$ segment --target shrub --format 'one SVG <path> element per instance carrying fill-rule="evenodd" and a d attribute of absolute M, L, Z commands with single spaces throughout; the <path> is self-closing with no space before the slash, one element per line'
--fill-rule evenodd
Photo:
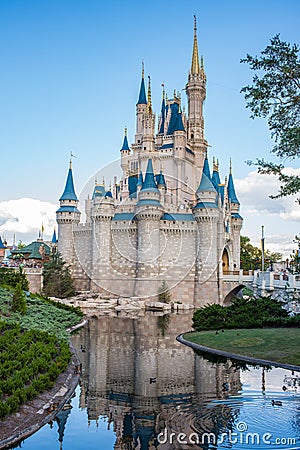
<path fill-rule="evenodd" d="M 194 312 L 193 319 L 193 326 L 196 331 L 229 328 L 251 328 L 274 327 L 285 327 L 300 326 L 300 316 L 290 317 L 287 311 L 283 306 L 283 303 L 270 297 L 259 298 L 251 297 L 249 298 L 238 298 L 234 299 L 231 305 L 226 307 L 217 304 L 205 306 Z"/>
<path fill-rule="evenodd" d="M 18 312 L 23 315 L 27 314 L 26 313 L 26 302 L 24 294 L 22 289 L 21 282 L 18 282 L 14 290 L 13 295 L 12 304 L 11 308 L 13 312 Z"/>

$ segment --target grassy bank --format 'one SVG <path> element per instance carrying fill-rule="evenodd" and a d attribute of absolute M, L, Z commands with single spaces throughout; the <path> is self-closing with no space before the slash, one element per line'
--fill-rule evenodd
<path fill-rule="evenodd" d="M 54 302 L 46 298 L 43 298 L 36 295 L 31 295 L 26 298 L 26 314 L 23 315 L 17 312 L 12 312 L 11 308 L 13 291 L 6 288 L 0 287 L 0 318 L 6 322 L 11 323 L 19 323 L 22 328 L 28 330 L 37 330 L 46 331 L 60 338 L 67 339 L 68 335 L 66 329 L 80 322 L 83 314 L 78 309 Z"/>
<path fill-rule="evenodd" d="M 227 329 L 222 332 L 210 331 L 206 331 L 187 333 L 184 336 L 185 339 L 200 345 L 228 352 L 245 356 L 268 360 L 281 363 L 296 365 L 300 366 L 300 349 L 299 345 L 300 339 L 300 328 L 277 328 L 275 329 Z"/>
<path fill-rule="evenodd" d="M 26 299 L 26 313 L 14 312 L 12 306 L 14 289 L 7 287 L 0 287 L 0 418 L 17 411 L 21 404 L 36 397 L 40 393 L 52 387 L 59 374 L 65 370 L 69 362 L 71 355 L 68 343 L 68 333 L 66 329 L 82 321 L 82 313 L 75 308 L 69 307 L 35 295 L 28 295 Z"/>

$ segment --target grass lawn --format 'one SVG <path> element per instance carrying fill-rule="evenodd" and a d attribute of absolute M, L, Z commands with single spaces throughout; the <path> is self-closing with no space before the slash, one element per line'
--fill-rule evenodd
<path fill-rule="evenodd" d="M 288 364 L 291 364 L 300 366 L 300 328 L 278 328 L 274 329 L 252 329 L 224 330 L 224 332 L 207 331 L 187 333 L 183 336 L 186 340 L 208 347 L 236 354 Z"/>

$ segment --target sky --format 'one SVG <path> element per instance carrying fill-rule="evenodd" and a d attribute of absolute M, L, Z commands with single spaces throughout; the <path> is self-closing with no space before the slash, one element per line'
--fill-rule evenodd
<path fill-rule="evenodd" d="M 151 76 L 153 108 L 159 114 L 162 82 L 170 98 L 174 91 L 184 89 L 191 60 L 193 37 L 193 14 L 197 15 L 197 26 L 199 53 L 203 55 L 207 80 L 207 95 L 204 108 L 205 135 L 210 145 L 209 158 L 219 157 L 221 178 L 227 175 L 231 156 L 237 195 L 242 205 L 241 212 L 245 220 L 242 234 L 249 236 L 253 243 L 259 244 L 261 226 L 265 225 L 266 247 L 287 254 L 295 247 L 292 241 L 299 229 L 300 209 L 294 199 L 271 200 L 268 195 L 277 193 L 278 183 L 274 177 L 258 175 L 254 166 L 247 165 L 245 161 L 257 158 L 271 159 L 270 150 L 273 145 L 266 122 L 262 119 L 251 120 L 240 89 L 251 82 L 253 75 L 247 65 L 239 62 L 247 54 L 259 54 L 277 32 L 284 41 L 300 44 L 299 22 L 300 4 L 299 0 L 254 0 L 250 2 L 230 0 L 139 1 L 61 0 L 0 0 L 0 153 L 1 157 L 0 232 L 11 242 L 15 233 L 17 239 L 28 243 L 37 236 L 43 221 L 46 239 L 52 236 L 58 200 L 64 187 L 71 150 L 75 155 L 73 166 L 76 189 L 78 196 L 94 178 L 96 173 L 118 159 L 123 139 L 124 127 L 128 127 L 128 142 L 133 142 L 135 130 L 135 110 L 141 78 L 141 65 L 144 60 L 146 74 Z M 298 161 L 289 164 L 295 172 L 300 174 Z M 186 106 L 184 92 L 181 99 Z"/>

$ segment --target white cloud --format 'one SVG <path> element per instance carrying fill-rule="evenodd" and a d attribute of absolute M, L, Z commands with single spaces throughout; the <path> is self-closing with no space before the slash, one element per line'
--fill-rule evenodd
<path fill-rule="evenodd" d="M 2 237 L 5 236 L 8 240 L 10 244 L 15 233 L 17 241 L 21 240 L 27 243 L 38 237 L 39 229 L 40 231 L 43 223 L 44 227 L 44 237 L 48 239 L 52 236 L 53 230 L 56 223 L 55 216 L 55 212 L 58 207 L 54 204 L 30 198 L 20 198 L 22 199 L 11 200 L 0 202 L 0 233 Z"/>
<path fill-rule="evenodd" d="M 272 251 L 281 253 L 287 258 L 296 247 L 293 241 L 295 234 L 300 232 L 299 226 L 300 216 L 300 205 L 296 200 L 299 195 L 275 199 L 271 199 L 269 195 L 277 195 L 280 184 L 276 176 L 259 174 L 257 171 L 251 171 L 244 179 L 235 179 L 236 192 L 241 204 L 241 212 L 244 218 L 244 226 L 242 230 L 242 234 L 249 236 L 253 245 L 259 245 L 260 240 L 261 226 L 264 223 L 266 234 L 266 247 Z M 300 176 L 300 169 L 286 168 L 287 173 Z"/>
<path fill-rule="evenodd" d="M 264 175 L 254 171 L 248 174 L 244 179 L 236 179 L 236 188 L 242 205 L 247 208 L 249 214 L 255 215 L 263 213 L 276 215 L 280 214 L 283 219 L 292 220 L 300 220 L 300 205 L 296 202 L 297 196 L 285 197 L 271 200 L 270 195 L 277 195 L 279 187 L 279 182 L 276 176 L 272 175 Z M 293 171 L 300 175 L 300 170 L 293 169 Z"/>

